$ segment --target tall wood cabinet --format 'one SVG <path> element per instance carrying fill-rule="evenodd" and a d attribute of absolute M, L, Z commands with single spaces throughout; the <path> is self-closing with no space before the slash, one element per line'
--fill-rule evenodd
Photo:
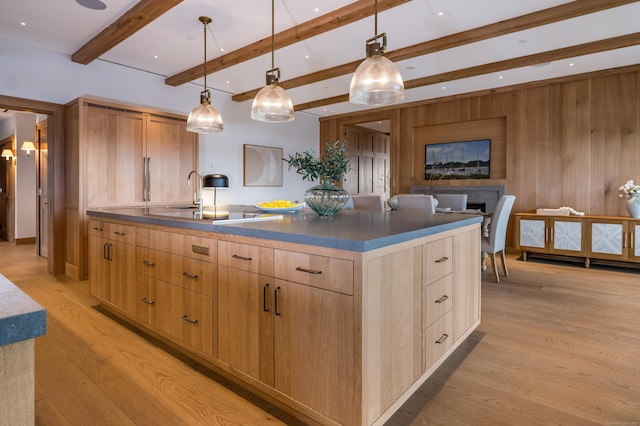
<path fill-rule="evenodd" d="M 86 279 L 88 272 L 88 222 L 85 212 L 90 208 L 136 206 L 192 203 L 191 193 L 185 185 L 189 171 L 197 169 L 198 155 L 198 134 L 186 132 L 186 118 L 172 114 L 98 101 L 87 98 L 79 98 L 65 106 L 65 210 L 66 242 L 65 265 L 66 274 L 75 279 Z"/>

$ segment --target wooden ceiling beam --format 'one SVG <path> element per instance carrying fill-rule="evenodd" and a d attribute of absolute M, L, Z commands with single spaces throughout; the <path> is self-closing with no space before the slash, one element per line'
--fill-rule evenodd
<path fill-rule="evenodd" d="M 505 71 L 511 69 L 542 64 L 549 62 L 560 60 L 632 46 L 640 45 L 640 32 L 626 35 L 545 52 L 525 56 L 467 68 L 415 79 L 404 82 L 405 90 L 435 84 L 497 72 Z M 299 111 L 349 101 L 349 94 L 344 94 L 332 97 L 294 105 L 294 110 Z"/>
<path fill-rule="evenodd" d="M 484 26 L 399 49 L 385 53 L 386 57 L 395 62 L 433 53 L 523 30 L 529 29 L 628 4 L 637 2 L 639 0 L 612 0 L 608 1 L 596 0 L 578 0 L 572 2 Z M 361 59 L 356 61 L 284 81 L 280 81 L 280 86 L 286 90 L 352 73 L 362 61 Z M 232 100 L 242 102 L 254 98 L 260 88 L 233 95 Z"/>
<path fill-rule="evenodd" d="M 184 0 L 142 0 L 130 9 L 91 40 L 84 45 L 71 56 L 72 61 L 86 65 L 114 47 L 163 14 L 183 1 Z"/>
<path fill-rule="evenodd" d="M 342 8 L 276 34 L 274 44 L 276 50 L 302 41 L 315 36 L 358 21 L 374 14 L 373 2 L 369 0 L 359 0 Z M 208 61 L 206 65 L 207 73 L 210 74 L 232 66 L 255 58 L 270 52 L 272 47 L 270 36 L 237 50 Z M 164 79 L 167 85 L 178 86 L 202 77 L 204 73 L 204 63 Z M 379 0 L 378 7 L 379 12 L 407 3 L 412 0 Z"/>

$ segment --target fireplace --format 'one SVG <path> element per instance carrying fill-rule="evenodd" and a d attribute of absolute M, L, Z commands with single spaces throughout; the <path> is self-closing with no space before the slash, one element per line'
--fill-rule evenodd
<path fill-rule="evenodd" d="M 471 186 L 410 186 L 410 193 L 435 195 L 442 194 L 467 194 L 467 208 L 472 209 L 480 209 L 488 213 L 493 213 L 499 200 L 505 193 L 506 189 L 504 185 L 475 185 Z M 484 203 L 484 209 L 481 207 Z"/>

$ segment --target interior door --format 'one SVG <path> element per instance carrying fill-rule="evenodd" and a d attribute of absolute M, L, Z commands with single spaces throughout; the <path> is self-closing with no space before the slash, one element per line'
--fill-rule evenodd
<path fill-rule="evenodd" d="M 8 197 L 10 176 L 11 161 L 8 161 L 3 158 L 0 158 L 0 239 L 7 240 L 7 228 L 8 224 L 7 219 Z M 12 149 L 11 143 L 12 139 L 8 137 L 8 140 L 0 141 L 0 152 L 4 149 Z"/>
<path fill-rule="evenodd" d="M 48 182 L 47 176 L 48 166 L 48 148 L 47 125 L 47 119 L 36 124 L 36 141 L 37 153 L 36 160 L 37 202 L 37 254 L 44 258 L 48 258 L 48 249 L 49 213 Z"/>

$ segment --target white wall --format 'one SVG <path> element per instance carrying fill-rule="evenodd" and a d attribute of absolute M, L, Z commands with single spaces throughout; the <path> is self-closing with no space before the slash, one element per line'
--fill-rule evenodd
<path fill-rule="evenodd" d="M 0 94 L 8 96 L 65 104 L 79 96 L 89 96 L 128 104 L 144 106 L 185 115 L 199 102 L 201 87 L 190 83 L 175 88 L 164 84 L 164 77 L 96 60 L 88 65 L 83 65 L 72 62 L 70 56 L 13 41 L 8 39 L 0 38 L 0 57 L 2 64 L 2 73 L 0 77 Z M 212 91 L 212 103 L 222 115 L 225 131 L 219 134 L 201 135 L 200 144 L 199 173 L 223 173 L 230 177 L 230 189 L 218 192 L 218 203 L 249 204 L 277 198 L 301 199 L 303 191 L 312 184 L 302 181 L 300 176 L 284 167 L 284 187 L 243 187 L 243 143 L 284 148 L 284 156 L 294 152 L 318 147 L 319 125 L 317 117 L 299 111 L 292 123 L 271 124 L 256 122 L 250 119 L 251 100 L 241 103 L 233 102 L 229 94 Z"/>
<path fill-rule="evenodd" d="M 24 141 L 35 142 L 35 135 L 36 115 L 28 113 L 16 113 L 15 139 L 16 145 L 15 149 L 17 158 L 16 165 L 16 180 L 11 183 L 16 185 L 15 190 L 15 239 L 30 238 L 36 237 L 36 215 L 37 211 L 36 202 L 36 174 L 35 159 L 36 155 L 33 151 L 28 157 L 26 151 L 20 150 Z"/>

